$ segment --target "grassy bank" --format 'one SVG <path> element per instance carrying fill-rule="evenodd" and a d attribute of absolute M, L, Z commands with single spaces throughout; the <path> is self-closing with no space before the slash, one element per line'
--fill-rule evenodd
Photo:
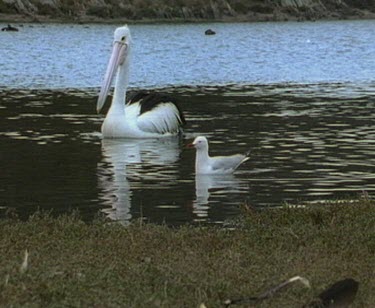
<path fill-rule="evenodd" d="M 239 228 L 233 230 L 214 227 L 184 227 L 176 229 L 136 222 L 128 227 L 99 220 L 88 225 L 74 215 L 53 218 L 49 215 L 36 214 L 25 223 L 12 218 L 0 221 L 0 300 L 1 306 L 54 307 L 197 307 L 203 303 L 208 307 L 221 307 L 224 299 L 260 294 L 271 286 L 295 275 L 306 277 L 311 283 L 311 290 L 297 283 L 256 307 L 299 307 L 308 302 L 325 287 L 340 279 L 351 277 L 360 282 L 359 289 L 353 307 L 371 307 L 375 301 L 375 269 L 374 264 L 375 242 L 375 203 L 368 200 L 318 206 L 307 209 L 284 209 L 260 211 L 245 208 Z M 26 249 L 29 255 L 25 259 Z"/>

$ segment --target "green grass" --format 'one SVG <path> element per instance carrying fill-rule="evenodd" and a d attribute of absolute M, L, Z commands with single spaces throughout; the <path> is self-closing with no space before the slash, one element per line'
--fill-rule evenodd
<path fill-rule="evenodd" d="M 260 211 L 255 211 L 245 207 L 238 229 L 211 227 L 182 227 L 177 229 L 136 222 L 128 227 L 100 220 L 90 224 L 85 223 L 74 214 L 55 218 L 48 214 L 38 213 L 25 222 L 14 219 L 0 220 L 0 306 L 55 307 L 197 307 L 203 303 L 208 307 L 220 307 L 225 299 L 258 295 L 270 287 L 295 275 L 301 275 L 310 281 L 312 288 L 308 289 L 299 283 L 280 292 L 256 307 L 300 307 L 310 300 L 324 288 L 341 279 L 351 277 L 360 282 L 359 290 L 353 307 L 371 307 L 375 301 L 375 269 L 374 265 L 375 245 L 375 203 L 368 200 L 356 201 L 294 209 L 288 208 Z M 26 249 L 29 253 L 26 271 L 20 271 Z"/>

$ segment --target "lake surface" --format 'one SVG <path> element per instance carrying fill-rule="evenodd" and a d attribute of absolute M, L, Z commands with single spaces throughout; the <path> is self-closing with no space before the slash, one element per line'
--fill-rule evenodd
<path fill-rule="evenodd" d="M 164 140 L 102 140 L 99 129 L 104 116 L 94 113 L 98 90 L 108 60 L 114 26 L 100 25 L 24 25 L 18 33 L 0 33 L 0 146 L 0 217 L 9 209 L 15 210 L 23 218 L 39 209 L 49 209 L 58 214 L 77 208 L 88 221 L 100 213 L 127 224 L 131 219 L 143 217 L 149 221 L 174 225 L 186 223 L 221 223 L 238 215 L 240 206 L 245 203 L 258 207 L 278 206 L 286 202 L 293 204 L 356 197 L 365 190 L 371 197 L 375 190 L 375 123 L 373 119 L 375 83 L 375 21 L 347 21 L 343 22 L 164 25 L 137 25 L 131 27 L 135 46 L 131 71 L 131 91 L 142 89 L 167 93 L 179 101 L 188 121 L 183 138 Z M 184 146 L 198 135 L 206 135 L 210 141 L 210 150 L 213 155 L 252 151 L 251 159 L 232 176 L 194 176 L 194 152 Z M 215 29 L 218 35 L 207 37 L 202 34 L 207 27 Z"/>
<path fill-rule="evenodd" d="M 138 88 L 195 85 L 219 85 L 231 83 L 252 84 L 277 83 L 370 82 L 374 80 L 375 62 L 374 58 L 375 50 L 375 20 L 363 21 L 311 22 L 301 23 L 295 22 L 216 24 L 144 25 L 132 25 L 131 29 L 134 43 L 130 85 Z M 76 88 L 100 86 L 109 57 L 115 25 L 50 25 L 25 24 L 19 32 L 2 32 L 0 36 L 0 85 L 9 87 L 44 88 Z M 212 28 L 218 33 L 213 36 L 205 36 L 204 31 L 208 28 Z"/>

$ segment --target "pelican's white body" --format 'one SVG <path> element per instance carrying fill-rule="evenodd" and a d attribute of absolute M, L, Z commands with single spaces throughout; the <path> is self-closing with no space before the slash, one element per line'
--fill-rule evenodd
<path fill-rule="evenodd" d="M 139 103 L 128 105 L 123 104 L 122 108 L 116 111 L 116 103 L 113 101 L 111 107 L 102 125 L 102 131 L 103 137 L 110 138 L 156 138 L 172 136 L 178 134 L 179 128 L 176 124 L 173 132 L 166 132 L 164 122 L 157 121 L 160 119 L 167 118 L 175 116 L 174 110 L 167 106 L 162 105 L 151 111 L 144 114 L 140 115 L 140 111 L 141 107 Z"/>
<path fill-rule="evenodd" d="M 195 169 L 196 174 L 229 174 L 234 172 L 241 164 L 249 159 L 248 154 L 245 155 L 241 154 L 237 154 L 229 156 L 220 156 L 210 157 L 208 152 L 209 148 L 207 138 L 200 136 L 195 138 L 194 142 L 190 145 L 196 148 L 196 152 Z"/>
<path fill-rule="evenodd" d="M 174 103 L 170 102 L 161 101 L 148 111 L 141 113 L 142 101 L 125 104 L 126 98 L 126 92 L 128 83 L 129 65 L 131 50 L 131 39 L 130 32 L 127 26 L 116 28 L 114 36 L 114 44 L 112 53 L 101 90 L 99 96 L 97 106 L 98 112 L 102 108 L 109 91 L 110 86 L 114 77 L 117 73 L 113 98 L 110 108 L 102 125 L 102 134 L 104 138 L 154 138 L 167 137 L 173 135 L 177 135 L 180 131 L 180 127 L 183 121 L 183 117 Z"/>

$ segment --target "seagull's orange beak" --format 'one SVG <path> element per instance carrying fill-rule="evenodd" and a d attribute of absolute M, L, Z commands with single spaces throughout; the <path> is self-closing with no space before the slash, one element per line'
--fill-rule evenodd
<path fill-rule="evenodd" d="M 194 143 L 190 143 L 185 146 L 188 148 L 194 148 L 195 147 Z"/>

